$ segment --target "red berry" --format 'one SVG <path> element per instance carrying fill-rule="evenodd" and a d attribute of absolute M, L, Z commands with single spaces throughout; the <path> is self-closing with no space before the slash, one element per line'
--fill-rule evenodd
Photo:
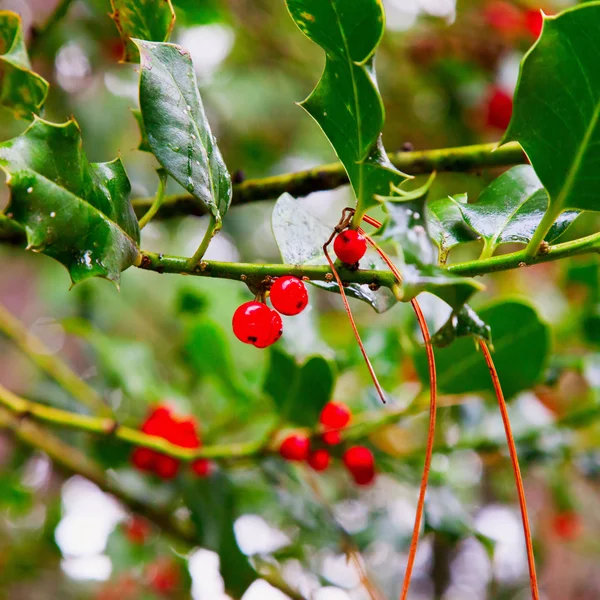
<path fill-rule="evenodd" d="M 163 405 L 159 405 L 151 410 L 141 428 L 142 431 L 150 435 L 156 435 L 160 436 L 168 430 L 172 426 L 173 420 L 170 407 Z"/>
<path fill-rule="evenodd" d="M 125 536 L 132 544 L 141 545 L 145 543 L 150 535 L 152 530 L 148 522 L 144 519 L 137 516 L 132 516 L 126 523 L 124 527 Z"/>
<path fill-rule="evenodd" d="M 339 260 L 344 263 L 352 265 L 358 262 L 365 254 L 367 247 L 367 243 L 365 238 L 362 234 L 355 230 L 348 229 L 338 234 L 334 240 L 334 251 Z"/>
<path fill-rule="evenodd" d="M 303 435 L 295 434 L 289 436 L 283 440 L 279 450 L 280 455 L 285 459 L 291 461 L 302 461 L 307 460 L 310 448 L 310 442 L 309 438 Z"/>
<path fill-rule="evenodd" d="M 325 427 L 331 429 L 342 429 L 350 422 L 351 416 L 351 411 L 346 404 L 339 402 L 328 402 L 321 411 L 320 418 L 320 423 Z"/>
<path fill-rule="evenodd" d="M 582 529 L 582 523 L 578 514 L 574 512 L 568 511 L 557 514 L 554 518 L 553 527 L 555 532 L 561 539 L 569 541 L 575 540 L 581 535 Z"/>
<path fill-rule="evenodd" d="M 502 90 L 496 87 L 492 87 L 487 103 L 487 125 L 493 127 L 504 130 L 508 125 L 511 119 L 513 106 L 513 100 L 511 96 Z"/>
<path fill-rule="evenodd" d="M 165 436 L 168 441 L 181 447 L 190 449 L 199 448 L 201 444 L 195 419 L 193 417 L 189 417 L 174 422 L 174 426 Z"/>
<path fill-rule="evenodd" d="M 326 470 L 329 466 L 331 457 L 328 451 L 324 449 L 319 449 L 310 453 L 307 460 L 309 465 L 316 471 L 319 472 Z"/>
<path fill-rule="evenodd" d="M 147 448 L 140 448 L 134 448 L 131 458 L 132 463 L 138 470 L 145 471 L 149 472 L 153 470 L 155 460 L 157 456 L 157 453 Z"/>
<path fill-rule="evenodd" d="M 483 12 L 484 17 L 490 26 L 501 33 L 510 34 L 520 33 L 523 22 L 523 17 L 520 9 L 508 2 L 498 0 L 488 3 Z"/>
<path fill-rule="evenodd" d="M 368 448 L 361 446 L 355 446 L 348 449 L 343 456 L 343 461 L 350 472 L 355 482 L 359 485 L 367 485 L 373 482 L 375 477 L 375 472 L 374 457 L 372 453 Z"/>
<path fill-rule="evenodd" d="M 292 276 L 285 276 L 279 278 L 272 284 L 270 292 L 270 298 L 274 308 L 280 313 L 287 316 L 293 316 L 298 314 L 304 310 L 308 303 L 308 294 L 305 285 L 302 280 Z"/>
<path fill-rule="evenodd" d="M 202 477 L 207 477 L 211 474 L 212 470 L 212 463 L 207 459 L 198 459 L 192 463 L 192 470 L 197 476 Z"/>
<path fill-rule="evenodd" d="M 323 433 L 321 437 L 324 443 L 328 445 L 336 445 L 341 443 L 341 435 L 339 431 L 334 430 L 328 431 Z"/>
<path fill-rule="evenodd" d="M 537 9 L 528 9 L 525 14 L 525 24 L 527 29 L 536 40 L 540 36 L 543 26 L 543 16 L 541 10 Z"/>
<path fill-rule="evenodd" d="M 175 478 L 179 470 L 180 462 L 179 460 L 167 455 L 159 454 L 156 459 L 154 467 L 155 473 L 161 478 L 166 480 Z"/>
<path fill-rule="evenodd" d="M 282 320 L 279 314 L 274 310 L 269 309 L 271 313 L 270 334 L 269 338 L 263 343 L 257 343 L 254 345 L 258 348 L 264 348 L 269 346 L 273 344 L 279 340 L 283 332 L 283 325 Z"/>
<path fill-rule="evenodd" d="M 257 347 L 266 347 L 278 339 L 274 331 L 277 326 L 273 314 L 276 314 L 264 304 L 256 301 L 251 301 L 243 304 L 236 310 L 233 316 L 232 323 L 234 333 L 239 340 L 245 343 L 253 345 Z"/>
<path fill-rule="evenodd" d="M 159 559 L 148 566 L 147 576 L 150 584 L 154 591 L 165 596 L 171 595 L 180 584 L 180 571 L 176 564 L 167 559 Z"/>

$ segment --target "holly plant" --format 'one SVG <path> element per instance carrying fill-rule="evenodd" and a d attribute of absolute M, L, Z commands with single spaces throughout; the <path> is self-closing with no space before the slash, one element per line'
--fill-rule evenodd
<path fill-rule="evenodd" d="M 186 598 L 199 585 L 191 563 L 199 548 L 216 554 L 228 598 L 283 597 L 307 600 L 328 584 L 348 589 L 358 599 L 457 597 L 452 562 L 467 542 L 475 544 L 488 563 L 501 555 L 499 538 L 474 516 L 477 503 L 503 502 L 520 515 L 521 575 L 509 585 L 493 572 L 474 597 L 545 597 L 552 597 L 552 540 L 541 533 L 548 512 L 557 538 L 572 543 L 584 534 L 577 499 L 565 491 L 574 472 L 589 489 L 598 473 L 593 434 L 569 439 L 598 419 L 598 273 L 600 190 L 600 2 L 584 2 L 559 11 L 525 2 L 470 2 L 441 15 L 430 6 L 412 31 L 400 3 L 377 0 L 281 0 L 251 3 L 175 0 L 59 0 L 41 26 L 25 11 L 0 10 L 0 163 L 6 182 L 1 223 L 0 323 L 7 368 L 0 370 L 0 425 L 14 442 L 0 473 L 8 524 L 17 518 L 10 507 L 45 502 L 34 495 L 41 457 L 66 487 L 83 478 L 118 500 L 122 513 L 101 550 L 113 572 L 67 593 L 69 598 Z M 68 559 L 59 507 L 44 519 L 44 555 Z M 15 563 L 1 585 L 10 591 L 37 566 L 0 539 L 0 556 Z M 240 533 L 249 514 L 278 533 L 275 546 L 260 544 L 266 533 Z M 382 144 L 387 111 L 386 141 L 409 130 L 414 141 L 391 153 Z M 325 565 L 336 553 L 347 558 L 346 576 L 336 576 Z M 523 478 L 540 490 L 529 515 Z M 511 55 L 496 83 L 487 84 L 504 56 Z M 511 63 L 516 87 L 505 84 Z M 453 123 L 442 136 L 440 119 Z"/>

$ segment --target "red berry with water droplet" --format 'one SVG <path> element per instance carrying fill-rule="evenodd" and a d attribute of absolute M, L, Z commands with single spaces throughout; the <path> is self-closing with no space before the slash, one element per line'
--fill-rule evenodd
<path fill-rule="evenodd" d="M 308 303 L 308 295 L 305 284 L 299 279 L 293 276 L 284 276 L 275 280 L 270 289 L 270 298 L 274 308 L 280 313 L 287 316 L 293 316 L 298 314 L 304 310 Z"/>
<path fill-rule="evenodd" d="M 310 453 L 307 460 L 308 463 L 315 471 L 320 472 L 326 470 L 329 466 L 331 458 L 329 452 L 324 449 L 318 449 Z"/>
<path fill-rule="evenodd" d="M 334 240 L 334 251 L 339 260 L 344 263 L 352 265 L 358 262 L 365 254 L 367 247 L 366 239 L 362 234 L 355 230 L 348 229 L 338 234 Z"/>
<path fill-rule="evenodd" d="M 368 448 L 361 446 L 355 446 L 348 449 L 343 456 L 343 461 L 357 485 L 369 485 L 375 480 L 375 468 L 374 457 L 372 453 Z"/>
<path fill-rule="evenodd" d="M 279 450 L 280 455 L 285 459 L 291 461 L 296 461 L 300 462 L 308 459 L 310 448 L 310 441 L 308 437 L 298 434 L 293 434 L 284 439 Z"/>
<path fill-rule="evenodd" d="M 251 301 L 243 304 L 236 310 L 233 316 L 232 323 L 234 333 L 239 340 L 245 343 L 253 345 L 260 348 L 266 347 L 279 339 L 282 329 L 280 325 L 281 319 L 277 320 L 275 311 L 273 311 L 264 304 L 256 301 Z"/>

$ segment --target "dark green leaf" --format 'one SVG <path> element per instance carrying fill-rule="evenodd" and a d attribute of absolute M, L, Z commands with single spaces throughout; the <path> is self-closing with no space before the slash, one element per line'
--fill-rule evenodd
<path fill-rule="evenodd" d="M 391 183 L 397 184 L 407 177 L 395 169 L 388 159 L 381 143 L 381 132 L 384 121 L 384 107 L 377 87 L 374 65 L 374 55 L 385 30 L 383 6 L 379 0 L 287 0 L 287 5 L 294 22 L 306 36 L 323 48 L 326 54 L 325 68 L 317 87 L 301 105 L 315 120 L 328 138 L 346 170 L 358 200 L 357 219 L 361 218 L 365 211 L 378 203 L 374 195 L 389 193 Z"/>
<path fill-rule="evenodd" d="M 457 338 L 462 337 L 471 336 L 477 339 L 483 339 L 491 345 L 492 340 L 490 326 L 481 319 L 474 310 L 465 304 L 457 311 L 452 313 L 448 320 L 432 337 L 432 344 L 440 348 L 446 347 L 450 344 Z"/>
<path fill-rule="evenodd" d="M 144 125 L 141 111 L 137 109 L 132 109 L 131 111 L 138 125 L 140 133 L 140 141 L 138 145 L 138 150 L 145 152 L 152 152 L 148 139 Z"/>
<path fill-rule="evenodd" d="M 516 91 L 513 116 L 503 141 L 516 140 L 521 144 L 549 195 L 550 206 L 540 231 L 545 232 L 562 212 L 569 209 L 599 210 L 600 178 L 591 175 L 598 170 L 598 147 L 600 139 L 600 45 L 597 40 L 600 23 L 600 2 L 591 2 L 567 10 L 556 16 L 544 16 L 543 33 L 524 58 Z"/>
<path fill-rule="evenodd" d="M 196 76 L 190 55 L 185 49 L 173 44 L 147 42 L 140 40 L 135 40 L 141 54 L 140 105 L 144 126 L 150 148 L 165 170 L 207 208 L 219 223 L 231 204 L 232 190 L 230 177 L 208 123 L 197 85 Z"/>
<path fill-rule="evenodd" d="M 326 225 L 304 208 L 302 204 L 286 193 L 277 200 L 272 215 L 272 229 L 284 262 L 290 264 L 303 265 L 301 264 L 328 265 L 323 249 L 323 245 L 331 235 L 333 228 Z M 389 289 L 371 290 L 368 285 L 349 284 L 345 289 L 347 295 L 367 302 L 378 312 L 384 312 L 393 306 L 397 301 Z M 387 266 L 374 250 L 369 249 L 360 263 L 361 268 L 370 269 L 387 270 Z M 336 282 L 310 282 L 314 285 L 338 293 L 339 288 Z"/>
<path fill-rule="evenodd" d="M 93 276 L 103 277 L 118 283 L 121 271 L 132 265 L 138 257 L 139 227 L 129 199 L 130 184 L 120 158 L 108 163 L 89 163 L 83 151 L 80 129 L 74 120 L 59 125 L 47 122 L 36 117 L 28 129 L 21 135 L 0 145 L 0 166 L 7 174 L 12 198 L 4 213 L 25 228 L 29 249 L 49 255 L 67 267 L 74 284 Z"/>
<path fill-rule="evenodd" d="M 481 258 L 489 258 L 500 244 L 512 242 L 528 243 L 548 208 L 548 196 L 539 179 L 530 165 L 519 165 L 505 172 L 485 188 L 475 204 L 457 203 L 457 207 L 462 213 L 465 223 L 483 239 L 484 245 Z M 579 211 L 567 211 L 561 215 L 545 237 L 546 241 L 550 243 L 563 234 L 579 214 Z"/>
<path fill-rule="evenodd" d="M 111 0 L 112 12 L 111 17 L 114 21 L 125 44 L 123 62 L 139 62 L 140 57 L 138 49 L 130 38 L 137 38 L 148 41 L 165 42 L 169 38 L 175 22 L 175 12 L 170 0 Z"/>
<path fill-rule="evenodd" d="M 319 415 L 322 409 L 331 398 L 335 379 L 332 364 L 321 356 L 312 356 L 300 367 L 291 356 L 277 349 L 272 349 L 270 356 L 270 364 L 263 387 L 265 391 L 273 398 L 282 418 L 300 426 L 313 427 L 318 421 Z"/>
<path fill-rule="evenodd" d="M 450 250 L 455 246 L 478 239 L 478 236 L 465 222 L 459 206 L 467 203 L 467 194 L 461 194 L 453 197 L 442 198 L 428 204 L 426 208 L 426 217 L 429 235 L 439 249 L 439 263 L 445 264 Z"/>
<path fill-rule="evenodd" d="M 496 303 L 480 311 L 481 319 L 491 327 L 494 348 L 493 357 L 505 395 L 509 398 L 535 384 L 543 373 L 550 348 L 550 329 L 532 306 L 524 302 L 512 300 Z M 460 338 L 447 347 L 436 351 L 435 355 L 438 374 L 438 384 L 440 392 L 454 394 L 493 391 L 490 375 L 483 357 L 473 339 L 469 338 Z M 416 356 L 416 366 L 422 381 L 428 381 L 427 361 L 424 352 L 420 351 Z"/>
<path fill-rule="evenodd" d="M 21 17 L 17 14 L 10 11 L 0 11 L 0 78 L 1 82 L 0 103 L 14 111 L 18 118 L 31 119 L 34 114 L 39 114 L 46 99 L 49 86 L 47 81 L 32 71 L 23 36 Z"/>
<path fill-rule="evenodd" d="M 199 543 L 202 547 L 216 552 L 220 558 L 220 567 L 225 586 L 225 590 L 234 597 L 241 598 L 245 591 L 257 578 L 257 574 L 250 564 L 248 559 L 241 551 L 237 543 L 233 527 L 236 518 L 235 509 L 235 500 L 230 481 L 221 471 L 206 479 L 198 479 L 184 482 L 184 500 L 191 512 L 191 517 L 196 529 Z"/>

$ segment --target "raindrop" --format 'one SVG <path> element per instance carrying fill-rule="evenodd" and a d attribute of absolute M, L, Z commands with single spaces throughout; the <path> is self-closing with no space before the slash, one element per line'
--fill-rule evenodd
<path fill-rule="evenodd" d="M 27 193 L 29 193 L 29 194 L 33 192 L 33 187 L 29 187 L 28 189 L 27 187 Z"/>
<path fill-rule="evenodd" d="M 53 218 L 55 218 L 56 214 L 54 211 L 50 213 L 50 217 Z"/>

